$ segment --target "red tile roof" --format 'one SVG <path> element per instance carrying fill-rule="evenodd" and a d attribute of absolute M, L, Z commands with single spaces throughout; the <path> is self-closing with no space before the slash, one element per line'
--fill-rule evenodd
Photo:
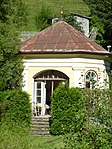
<path fill-rule="evenodd" d="M 32 37 L 22 43 L 20 47 L 20 52 L 23 53 L 64 53 L 81 52 L 98 53 L 109 53 L 109 52 L 105 50 L 105 49 L 89 39 L 80 32 L 65 22 L 64 21 L 60 21 L 49 27 L 39 33 L 38 33 Z"/>

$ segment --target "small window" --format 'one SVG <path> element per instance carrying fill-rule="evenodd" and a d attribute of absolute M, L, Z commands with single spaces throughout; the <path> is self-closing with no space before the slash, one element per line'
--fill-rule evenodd
<path fill-rule="evenodd" d="M 87 72 L 85 76 L 85 87 L 88 88 L 95 88 L 95 87 L 97 80 L 97 73 L 95 71 L 91 70 Z"/>

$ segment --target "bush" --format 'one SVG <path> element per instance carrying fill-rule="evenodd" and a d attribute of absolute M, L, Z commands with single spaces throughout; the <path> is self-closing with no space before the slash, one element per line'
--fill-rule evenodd
<path fill-rule="evenodd" d="M 111 149 L 112 147 L 111 141 L 112 139 L 111 134 L 108 130 L 107 128 L 102 128 L 100 126 L 96 127 L 91 127 L 90 131 L 89 129 L 82 130 L 74 133 L 74 132 L 71 133 L 65 136 L 64 141 L 64 145 L 65 143 L 64 149 L 90 149 L 90 148 L 93 149 Z"/>
<path fill-rule="evenodd" d="M 31 107 L 30 103 L 29 96 L 26 92 L 24 92 L 20 89 L 15 89 L 11 90 L 2 92 L 0 92 L 0 116 L 1 120 L 6 121 L 7 119 L 7 122 L 14 122 L 19 124 L 23 124 L 27 126 L 29 126 L 31 121 Z"/>
<path fill-rule="evenodd" d="M 83 105 L 82 97 L 81 94 L 80 89 L 76 88 L 69 88 L 67 84 L 67 83 L 65 84 L 60 84 L 57 89 L 53 92 L 53 94 L 51 98 L 52 107 L 51 110 L 52 108 L 51 127 L 51 133 L 55 135 L 68 133 L 74 129 L 74 131 L 79 131 L 82 126 L 84 118 Z"/>
<path fill-rule="evenodd" d="M 112 116 L 111 118 L 112 111 L 112 107 L 111 109 L 112 103 L 112 91 L 107 89 L 108 90 L 92 89 L 93 90 L 88 89 L 84 89 L 82 90 L 83 94 L 84 107 L 85 111 L 84 112 L 86 116 L 85 122 L 83 124 L 83 129 L 79 131 L 72 131 L 72 133 L 71 133 L 64 138 L 65 145 L 64 149 L 74 148 L 75 149 L 91 149 L 89 148 L 96 149 L 108 149 L 112 148 L 111 139 L 112 141 L 112 135 L 111 137 L 112 131 Z M 74 129 L 74 126 L 73 127 Z"/>

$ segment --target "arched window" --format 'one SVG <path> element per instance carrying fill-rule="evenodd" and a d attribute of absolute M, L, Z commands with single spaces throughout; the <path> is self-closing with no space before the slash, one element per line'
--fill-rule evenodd
<path fill-rule="evenodd" d="M 91 70 L 90 70 L 86 73 L 85 78 L 85 87 L 88 88 L 94 88 L 97 81 L 97 73 L 95 71 Z"/>

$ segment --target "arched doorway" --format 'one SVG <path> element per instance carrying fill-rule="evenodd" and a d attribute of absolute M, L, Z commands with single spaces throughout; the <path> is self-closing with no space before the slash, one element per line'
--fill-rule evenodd
<path fill-rule="evenodd" d="M 33 101 L 36 106 L 35 109 L 36 107 L 35 111 L 37 116 L 40 115 L 50 115 L 51 107 L 50 109 L 51 105 L 51 101 L 50 99 L 52 94 L 55 89 L 59 84 L 61 82 L 63 82 L 67 80 L 69 83 L 69 79 L 67 75 L 59 71 L 55 70 L 45 70 L 41 72 L 40 72 L 34 76 L 34 101 Z"/>

